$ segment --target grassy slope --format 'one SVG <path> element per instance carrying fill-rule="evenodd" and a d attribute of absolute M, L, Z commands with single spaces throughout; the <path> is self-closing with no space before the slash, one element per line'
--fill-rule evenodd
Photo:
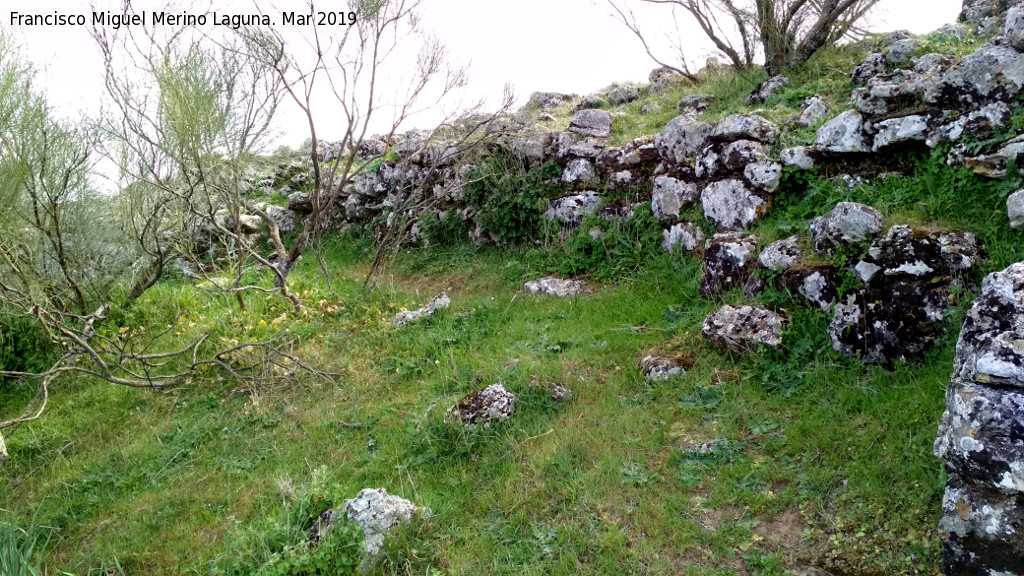
<path fill-rule="evenodd" d="M 943 479 L 931 451 L 964 298 L 956 302 L 940 348 L 921 366 L 866 367 L 831 353 L 824 330 L 829 318 L 779 294 L 772 302 L 792 312 L 785 350 L 740 359 L 708 347 L 699 334 L 703 318 L 721 304 L 698 297 L 699 261 L 683 256 L 653 258 L 631 277 L 596 287 L 594 294 L 568 301 L 523 295 L 520 283 L 556 267 L 558 256 L 452 248 L 404 254 L 392 265 L 381 290 L 366 295 L 358 289 L 368 261 L 362 243 L 337 243 L 326 251 L 337 294 L 328 293 L 311 258 L 301 262 L 293 277 L 309 311 L 300 322 L 287 318 L 285 303 L 252 297 L 248 314 L 185 283 L 165 282 L 150 292 L 122 326 L 155 331 L 182 314 L 182 340 L 207 330 L 218 340 L 296 333 L 300 355 L 336 374 L 333 382 L 268 374 L 259 387 L 241 386 L 214 373 L 168 392 L 146 393 L 84 380 L 60 386 L 44 419 L 19 431 L 10 444 L 12 458 L 0 472 L 0 514 L 24 526 L 32 521 L 51 530 L 46 566 L 81 573 L 116 560 L 125 575 L 216 573 L 235 561 L 253 565 L 271 549 L 296 540 L 294 503 L 315 488 L 334 498 L 352 497 L 361 487 L 383 487 L 429 508 L 432 513 L 393 537 L 382 572 L 469 574 L 778 574 L 794 560 L 825 566 L 837 574 L 937 574 L 937 524 Z M 926 156 L 906 155 L 887 166 L 906 172 L 853 192 L 835 188 L 818 175 L 790 175 L 770 217 L 758 227 L 762 242 L 806 230 L 807 221 L 841 198 L 865 201 L 882 209 L 889 222 L 950 226 L 974 230 L 990 248 L 989 271 L 1023 258 L 1020 237 L 1005 225 L 1005 187 L 942 167 Z M 639 101 L 616 124 L 618 140 L 656 131 L 674 115 L 670 104 L 682 94 L 711 90 L 720 96 L 708 119 L 745 109 L 739 102 L 760 78 L 725 74 L 665 96 L 661 115 L 638 116 Z M 468 432 L 444 424 L 444 410 L 463 394 L 500 379 L 519 396 L 519 410 L 510 423 Z M 826 54 L 768 106 L 777 122 L 794 114 L 806 91 L 830 94 L 838 112 L 849 81 L 830 70 L 847 70 L 860 56 L 855 50 Z M 646 383 L 635 362 L 651 349 L 683 354 L 694 363 L 685 376 L 665 383 Z M 454 307 L 421 324 L 395 330 L 388 322 L 398 309 L 418 306 L 448 288 Z M 574 401 L 555 405 L 538 384 L 557 382 L 574 390 Z M 692 448 L 715 439 L 716 449 L 705 456 Z"/>

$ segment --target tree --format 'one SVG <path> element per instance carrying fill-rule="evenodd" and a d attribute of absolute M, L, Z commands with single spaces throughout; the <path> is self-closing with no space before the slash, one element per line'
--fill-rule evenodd
<path fill-rule="evenodd" d="M 674 9 L 679 8 L 692 17 L 715 46 L 737 69 L 753 66 L 759 52 L 763 53 L 765 69 L 771 77 L 801 65 L 820 49 L 836 42 L 855 31 L 855 26 L 879 0 L 639 0 L 644 3 L 668 5 Z M 643 36 L 634 18 L 628 18 L 624 15 L 630 12 L 616 4 L 616 0 L 607 0 L 630 30 L 643 40 Z"/>

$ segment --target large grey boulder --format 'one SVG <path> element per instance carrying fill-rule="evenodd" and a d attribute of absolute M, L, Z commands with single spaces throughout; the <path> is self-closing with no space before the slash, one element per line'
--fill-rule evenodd
<path fill-rule="evenodd" d="M 957 344 L 952 377 L 946 391 L 946 408 L 940 420 L 933 453 L 943 462 L 948 479 L 943 500 L 943 514 L 938 527 L 944 546 L 942 567 L 946 574 L 996 574 L 1014 576 L 1024 575 L 1024 464 L 1024 263 L 1017 263 L 1000 272 L 988 275 L 983 282 L 981 294 L 968 311 Z"/>
<path fill-rule="evenodd" d="M 587 191 L 579 194 L 572 195 L 551 201 L 544 215 L 549 222 L 560 223 L 564 226 L 577 226 L 582 222 L 585 216 L 595 213 L 601 201 L 600 197 L 597 192 Z"/>
<path fill-rule="evenodd" d="M 824 124 L 817 132 L 815 142 L 815 148 L 821 151 L 833 153 L 857 153 L 870 151 L 871 145 L 865 133 L 863 117 L 857 110 L 848 110 Z"/>
<path fill-rule="evenodd" d="M 367 489 L 360 490 L 356 498 L 346 501 L 344 508 L 348 519 L 361 527 L 364 535 L 363 548 L 366 556 L 360 570 L 365 573 L 383 549 L 387 532 L 397 526 L 410 520 L 418 512 L 418 508 L 410 501 L 387 493 L 385 489 Z"/>
<path fill-rule="evenodd" d="M 728 179 L 713 182 L 706 187 L 701 196 L 701 201 L 705 217 L 716 225 L 719 231 L 744 229 L 748 228 L 765 215 L 770 207 L 770 199 L 766 192 L 749 186 L 745 181 L 737 179 Z"/>
<path fill-rule="evenodd" d="M 610 114 L 604 111 L 591 109 L 578 111 L 570 122 L 569 131 L 587 136 L 591 136 L 601 138 L 608 138 L 612 122 L 612 118 Z"/>
<path fill-rule="evenodd" d="M 565 279 L 549 276 L 526 282 L 523 289 L 528 293 L 536 295 L 550 295 L 563 298 L 576 296 L 586 292 L 586 288 L 583 282 L 579 280 Z"/>
<path fill-rule="evenodd" d="M 698 249 L 703 242 L 705 237 L 703 231 L 691 223 L 685 222 L 674 224 L 671 228 L 663 231 L 663 238 L 662 247 L 665 252 L 671 254 L 677 247 L 685 252 L 692 252 Z"/>
<path fill-rule="evenodd" d="M 700 195 L 697 185 L 666 176 L 655 177 L 651 203 L 652 214 L 662 222 L 668 222 L 678 220 L 681 210 L 696 203 Z"/>
<path fill-rule="evenodd" d="M 452 304 L 450 299 L 445 293 L 441 293 L 425 305 L 417 310 L 400 312 L 393 317 L 392 325 L 398 327 L 404 326 L 409 323 L 432 316 L 439 310 L 448 308 Z"/>
<path fill-rule="evenodd" d="M 699 290 L 703 296 L 713 296 L 718 295 L 730 289 L 742 287 L 753 270 L 756 261 L 757 241 L 756 236 L 739 233 L 725 233 L 716 235 L 706 243 L 703 261 L 704 271 Z"/>
<path fill-rule="evenodd" d="M 893 118 L 873 123 L 876 131 L 872 151 L 879 152 L 904 147 L 913 143 L 923 143 L 927 138 L 928 134 L 932 127 L 932 119 L 924 115 L 914 115 L 905 117 Z"/>
<path fill-rule="evenodd" d="M 755 115 L 734 114 L 726 117 L 714 125 L 710 138 L 718 142 L 732 142 L 738 140 L 754 140 L 764 143 L 770 144 L 775 142 L 779 134 L 778 127 L 762 117 Z"/>
<path fill-rule="evenodd" d="M 1024 226 L 1024 188 L 1009 195 L 1007 199 L 1007 210 L 1011 228 L 1018 229 Z"/>
<path fill-rule="evenodd" d="M 735 307 L 727 305 L 708 316 L 702 326 L 702 335 L 711 342 L 734 352 L 742 353 L 755 351 L 760 347 L 778 348 L 782 342 L 782 321 L 777 313 L 763 308 L 750 306 Z"/>
<path fill-rule="evenodd" d="M 891 116 L 920 108 L 927 83 L 927 77 L 909 70 L 899 69 L 890 74 L 880 74 L 868 80 L 863 88 L 854 89 L 851 99 L 857 110 L 869 116 L 875 117 L 882 116 Z"/>
<path fill-rule="evenodd" d="M 463 398 L 449 409 L 448 413 L 450 417 L 457 419 L 464 426 L 472 426 L 481 425 L 485 428 L 489 428 L 492 422 L 507 420 L 515 412 L 516 395 L 508 391 L 500 382 L 488 386 Z"/>
<path fill-rule="evenodd" d="M 830 111 L 827 103 L 821 96 L 815 95 L 806 98 L 804 102 L 800 116 L 796 120 L 797 125 L 805 127 L 811 127 L 816 126 L 827 120 Z"/>
<path fill-rule="evenodd" d="M 923 95 L 925 103 L 950 109 L 973 109 L 994 101 L 1012 102 L 1024 89 L 1024 53 L 1017 51 L 1010 46 L 989 43 L 964 58 L 957 64 L 944 73 L 927 81 Z"/>
<path fill-rule="evenodd" d="M 684 115 L 677 117 L 670 121 L 660 133 L 655 136 L 655 144 L 662 159 L 668 162 L 679 164 L 690 164 L 697 152 L 704 147 L 712 130 L 712 125 L 696 121 Z"/>
<path fill-rule="evenodd" d="M 871 238 L 881 231 L 882 223 L 882 214 L 877 210 L 867 205 L 850 202 L 839 202 L 835 208 L 827 214 L 816 218 L 812 221 L 809 227 L 814 243 L 815 249 L 820 252 L 829 252 L 842 245 L 847 245 L 862 242 Z"/>

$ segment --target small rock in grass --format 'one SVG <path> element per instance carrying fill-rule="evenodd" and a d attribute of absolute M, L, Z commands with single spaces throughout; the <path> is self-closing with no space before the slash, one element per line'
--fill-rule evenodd
<path fill-rule="evenodd" d="M 563 298 L 576 296 L 585 293 L 586 289 L 584 283 L 579 280 L 563 279 L 550 276 L 527 282 L 524 285 L 524 290 L 530 294 L 539 295 L 551 295 Z"/>
<path fill-rule="evenodd" d="M 393 317 L 392 324 L 397 327 L 405 326 L 407 324 L 435 314 L 437 310 L 449 308 L 451 304 L 450 299 L 444 292 L 434 298 L 426 305 L 414 311 L 410 311 L 400 312 Z"/>
<path fill-rule="evenodd" d="M 646 355 L 640 361 L 640 365 L 645 377 L 649 380 L 666 380 L 676 376 L 685 374 L 685 369 L 678 359 L 657 355 Z"/>
<path fill-rule="evenodd" d="M 489 428 L 492 421 L 499 421 L 508 419 L 515 410 L 516 395 L 508 391 L 500 382 L 486 387 L 466 396 L 449 409 L 448 413 L 459 420 L 465 426 L 471 426 L 482 424 L 484 428 Z"/>
<path fill-rule="evenodd" d="M 741 353 L 754 351 L 762 345 L 776 349 L 782 344 L 782 321 L 777 313 L 763 308 L 751 306 L 736 307 L 725 305 L 718 311 L 708 316 L 702 327 L 702 335 L 711 342 L 732 351 Z"/>

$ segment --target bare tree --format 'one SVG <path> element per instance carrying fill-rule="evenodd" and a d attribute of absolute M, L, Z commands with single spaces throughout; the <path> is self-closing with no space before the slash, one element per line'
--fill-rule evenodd
<path fill-rule="evenodd" d="M 759 52 L 763 53 L 765 70 L 772 76 L 801 65 L 820 49 L 839 40 L 854 31 L 856 24 L 880 0 L 638 0 L 645 3 L 666 5 L 680 9 L 693 18 L 707 37 L 735 68 L 752 67 Z M 625 23 L 632 32 L 643 39 L 635 21 Z M 614 0 L 606 0 L 620 16 L 624 9 Z"/>
<path fill-rule="evenodd" d="M 279 252 L 275 264 L 284 277 L 304 250 L 312 246 L 319 260 L 318 243 L 341 204 L 351 192 L 355 178 L 383 157 L 387 150 L 361 151 L 359 146 L 374 132 L 384 143 L 391 143 L 418 112 L 436 107 L 466 85 L 465 71 L 448 65 L 444 48 L 437 40 L 424 34 L 418 24 L 422 0 L 355 0 L 349 3 L 348 24 L 341 33 L 325 36 L 314 26 L 311 35 L 297 42 L 273 28 L 244 31 L 250 55 L 275 71 L 288 96 L 304 114 L 309 130 L 313 188 L 309 196 L 311 211 L 287 253 Z M 510 107 L 514 98 L 509 91 L 494 113 L 479 116 L 479 103 L 448 113 L 428 134 L 406 146 L 405 156 L 429 159 L 420 169 L 422 177 L 402 191 L 390 217 L 378 237 L 379 250 L 366 284 L 371 286 L 390 249 L 403 239 L 417 216 L 433 203 L 424 196 L 423 186 L 456 158 L 497 135 L 496 122 Z M 342 135 L 340 139 L 327 145 L 320 136 L 330 123 L 329 130 Z M 457 125 L 463 129 L 453 138 L 441 144 L 434 136 L 451 131 Z M 330 146 L 335 152 L 332 162 L 324 163 L 324 151 Z M 314 2 L 306 3 L 310 14 L 318 13 Z M 317 99 L 326 91 L 330 97 Z M 320 260 L 324 274 L 330 276 Z"/>

